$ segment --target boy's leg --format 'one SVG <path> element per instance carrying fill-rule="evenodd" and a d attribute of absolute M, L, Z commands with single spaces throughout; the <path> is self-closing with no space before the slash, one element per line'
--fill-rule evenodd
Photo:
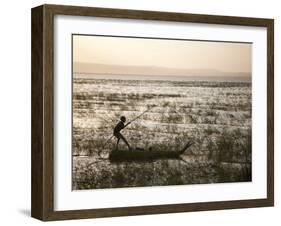
<path fill-rule="evenodd" d="M 117 138 L 116 150 L 118 150 L 118 146 L 120 139 L 121 138 Z"/>
<path fill-rule="evenodd" d="M 125 143 L 128 147 L 131 151 L 131 148 L 129 144 L 123 135 L 120 133 L 119 136 Z"/>

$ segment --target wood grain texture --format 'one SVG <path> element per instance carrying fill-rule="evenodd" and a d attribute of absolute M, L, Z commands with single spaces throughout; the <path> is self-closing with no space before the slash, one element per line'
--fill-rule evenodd
<path fill-rule="evenodd" d="M 267 26 L 267 197 L 273 207 L 274 203 L 274 20 L 269 20 Z"/>
<path fill-rule="evenodd" d="M 32 9 L 32 200 L 31 215 L 37 219 L 46 220 L 51 212 L 53 212 L 53 161 L 53 127 L 54 123 L 53 118 L 53 97 L 54 93 L 53 78 L 53 15 L 47 12 L 45 6 L 40 6 Z"/>
<path fill-rule="evenodd" d="M 31 161 L 32 163 L 31 170 L 32 174 L 31 181 L 31 215 L 36 218 L 43 219 L 43 208 L 44 204 L 43 199 L 43 165 L 44 161 L 43 154 L 43 125 L 42 121 L 44 116 L 43 115 L 43 5 L 32 10 L 32 43 L 31 47 L 32 55 L 32 89 L 31 94 L 32 110 L 31 108 L 32 116 L 32 120 L 31 124 L 32 132 L 32 136 L 31 140 L 32 144 L 32 157 Z"/>
<path fill-rule="evenodd" d="M 129 10 L 125 9 L 98 8 L 92 7 L 64 6 L 66 5 L 43 5 L 54 14 L 65 15 L 88 16 L 119 18 L 150 20 L 166 21 L 185 22 L 207 23 L 218 24 L 234 25 L 251 26 L 259 26 L 266 27 L 271 19 L 260 18 L 238 17 L 210 15 L 199 14 L 177 13 L 154 11 Z"/>
<path fill-rule="evenodd" d="M 227 209 L 272 206 L 274 203 L 274 21 L 270 19 L 204 15 L 131 10 L 98 8 L 52 5 L 44 5 L 32 9 L 32 122 L 32 216 L 38 219 L 46 221 L 51 220 L 58 220 L 91 218 L 135 215 L 168 213 L 192 211 Z M 54 15 L 65 15 L 88 16 L 119 18 L 166 21 L 205 23 L 231 25 L 252 26 L 267 27 L 267 45 L 268 49 L 267 54 L 267 162 L 267 199 L 261 199 L 232 201 L 197 203 L 188 203 L 168 205 L 145 206 L 83 210 L 59 211 L 54 211 L 54 168 L 54 152 L 53 148 L 54 120 L 53 116 L 54 104 L 53 100 L 54 96 L 54 69 L 53 61 L 54 45 L 53 41 L 54 31 Z"/>

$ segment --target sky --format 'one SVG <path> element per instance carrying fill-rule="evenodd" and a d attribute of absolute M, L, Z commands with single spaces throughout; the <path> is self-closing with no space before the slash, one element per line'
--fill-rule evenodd
<path fill-rule="evenodd" d="M 229 76 L 238 75 L 242 73 L 251 75 L 251 51 L 252 45 L 249 43 L 237 43 L 217 42 L 182 40 L 153 39 L 143 38 L 128 38 L 120 37 L 73 35 L 73 69 L 74 73 L 88 73 L 97 74 L 101 73 L 108 74 L 139 74 L 164 75 L 171 74 L 189 76 L 191 72 L 206 76 L 213 75 L 215 71 L 220 72 L 225 76 Z"/>

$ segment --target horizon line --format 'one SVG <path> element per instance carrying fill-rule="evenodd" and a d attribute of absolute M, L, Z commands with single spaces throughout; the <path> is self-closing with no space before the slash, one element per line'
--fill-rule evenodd
<path fill-rule="evenodd" d="M 75 62 L 73 62 L 72 66 L 74 69 L 74 64 L 81 64 L 96 65 L 100 65 L 112 67 L 118 66 L 116 67 L 131 67 L 140 68 L 138 67 L 149 68 L 149 67 L 154 68 L 170 69 L 179 70 L 196 70 L 200 71 L 205 70 L 211 70 L 216 71 L 222 73 L 226 73 L 237 74 L 241 73 L 250 74 L 253 72 L 251 71 L 240 71 L 236 72 L 232 71 L 226 71 L 214 68 L 183 68 L 171 67 L 163 66 L 145 65 L 128 65 L 114 64 L 110 64 L 94 63 L 77 61 Z M 100 74 L 100 73 L 92 72 L 77 72 L 77 71 L 74 73 L 81 73 L 96 74 Z M 112 73 L 102 73 L 103 74 L 111 74 Z M 72 71 L 74 72 L 74 70 Z"/>

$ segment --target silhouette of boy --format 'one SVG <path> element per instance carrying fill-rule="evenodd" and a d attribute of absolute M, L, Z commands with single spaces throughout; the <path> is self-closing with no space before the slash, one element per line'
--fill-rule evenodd
<path fill-rule="evenodd" d="M 129 121 L 126 125 L 125 123 L 126 121 L 126 117 L 121 115 L 120 120 L 117 124 L 114 129 L 113 134 L 117 139 L 117 143 L 116 150 L 118 150 L 118 146 L 120 139 L 124 141 L 123 142 L 127 145 L 129 150 L 131 150 L 131 147 L 125 138 L 121 133 L 120 131 L 126 127 L 131 123 Z"/>

